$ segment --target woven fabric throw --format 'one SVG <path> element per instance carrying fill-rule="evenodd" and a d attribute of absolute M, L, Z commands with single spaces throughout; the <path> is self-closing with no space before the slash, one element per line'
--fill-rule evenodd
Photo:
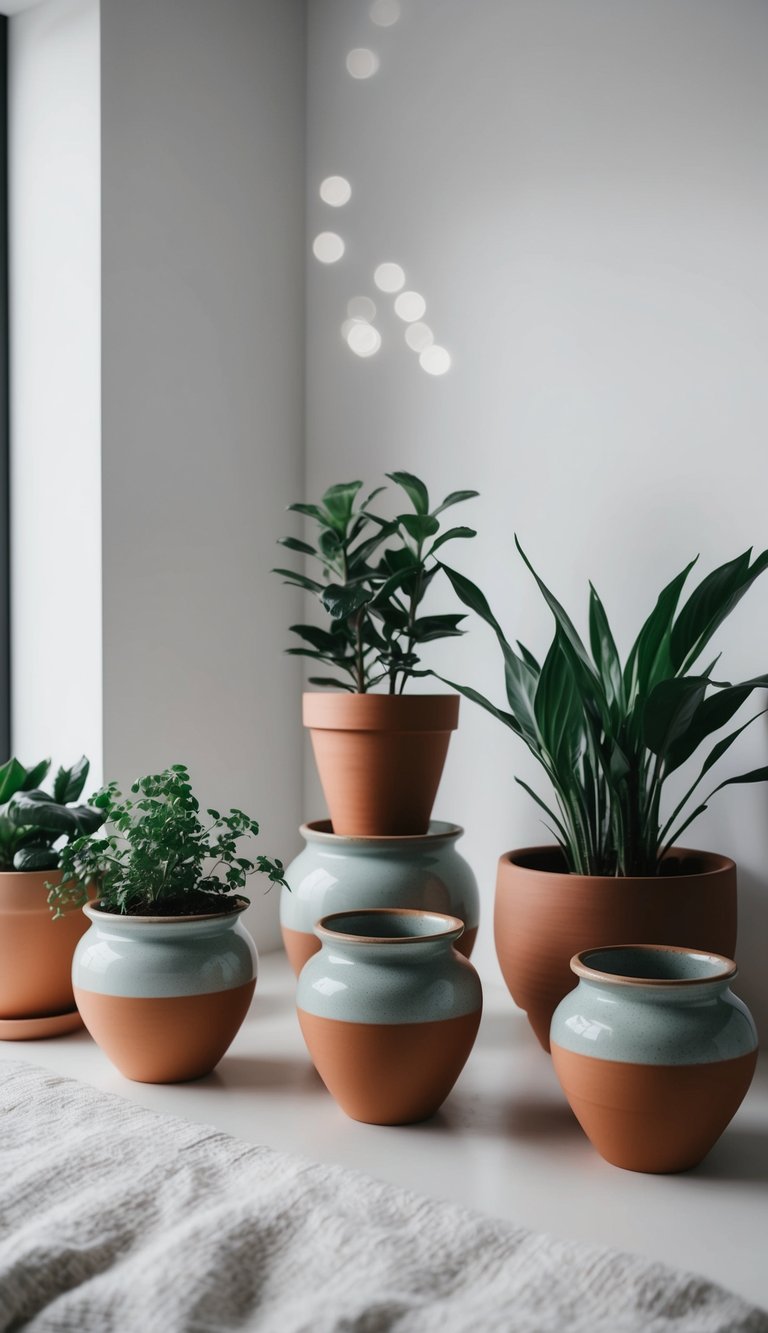
<path fill-rule="evenodd" d="M 178 1330 L 258 1329 L 268 1333 L 454 1333 L 766 1333 L 768 1316 L 704 1279 L 629 1255 L 535 1234 L 445 1203 L 433 1202 L 358 1174 L 239 1142 L 213 1129 L 155 1113 L 25 1063 L 0 1065 L 0 1329 L 69 1330 L 75 1333 L 168 1333 Z"/>

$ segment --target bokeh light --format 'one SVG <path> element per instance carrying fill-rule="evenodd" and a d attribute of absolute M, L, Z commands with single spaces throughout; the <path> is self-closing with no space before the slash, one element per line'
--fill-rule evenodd
<path fill-rule="evenodd" d="M 385 262 L 378 265 L 374 273 L 374 283 L 379 290 L 389 293 L 399 292 L 405 282 L 405 273 L 399 264 L 391 262 Z"/>
<path fill-rule="evenodd" d="M 355 48 L 348 53 L 346 60 L 346 67 L 351 77 L 358 80 L 364 80 L 373 76 L 379 68 L 379 59 L 375 52 L 367 48 Z"/>
<path fill-rule="evenodd" d="M 445 374 L 451 366 L 451 358 L 449 352 L 444 347 L 434 344 L 422 350 L 419 358 L 422 369 L 433 376 L 439 376 Z"/>
<path fill-rule="evenodd" d="M 351 185 L 347 179 L 338 175 L 326 177 L 322 182 L 319 189 L 320 196 L 323 202 L 333 207 L 340 207 L 347 203 L 351 196 Z"/>
<path fill-rule="evenodd" d="M 434 335 L 430 327 L 425 323 L 420 320 L 409 325 L 405 331 L 405 340 L 408 346 L 417 353 L 420 353 L 434 342 Z"/>
<path fill-rule="evenodd" d="M 384 28 L 392 26 L 398 21 L 401 11 L 399 0 L 374 0 L 369 12 L 371 21 L 378 26 Z"/>
<path fill-rule="evenodd" d="M 400 318 L 409 323 L 420 321 L 426 310 L 426 301 L 420 293 L 413 291 L 404 291 L 397 296 L 394 304 L 395 312 Z"/>
<path fill-rule="evenodd" d="M 354 321 L 347 334 L 347 343 L 351 350 L 359 357 L 366 358 L 376 353 L 381 345 L 381 335 L 375 327 L 363 321 Z"/>
<path fill-rule="evenodd" d="M 345 243 L 339 235 L 333 232 L 328 231 L 318 234 L 314 239 L 312 247 L 314 255 L 321 263 L 328 264 L 337 262 L 343 255 L 345 251 Z"/>

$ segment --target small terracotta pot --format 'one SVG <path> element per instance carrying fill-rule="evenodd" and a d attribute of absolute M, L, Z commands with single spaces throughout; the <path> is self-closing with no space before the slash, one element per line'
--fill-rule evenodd
<path fill-rule="evenodd" d="M 300 832 L 307 846 L 284 872 L 290 888 L 281 890 L 280 915 L 284 946 L 297 976 L 306 962 L 321 946 L 313 928 L 319 919 L 331 913 L 369 907 L 401 907 L 422 909 L 459 917 L 465 928 L 455 947 L 470 958 L 479 923 L 479 897 L 475 875 L 456 847 L 463 830 L 458 825 L 432 820 L 426 834 L 375 838 L 347 837 L 332 833 L 330 821 L 324 820 L 302 825 Z"/>
<path fill-rule="evenodd" d="M 679 1172 L 697 1165 L 725 1130 L 750 1087 L 757 1059 L 757 1035 L 749 1010 L 728 988 L 737 966 L 729 959 L 695 950 L 643 945 L 592 949 L 576 955 L 570 965 L 580 984 L 559 1005 L 552 1019 L 551 1042 L 554 1068 L 573 1111 L 596 1150 L 612 1164 L 634 1171 L 657 1173 Z"/>
<path fill-rule="evenodd" d="M 76 1009 L 71 980 L 72 959 L 76 944 L 87 929 L 87 923 L 79 912 L 72 912 L 55 921 L 48 905 L 46 884 L 61 881 L 58 871 L 0 873 L 0 1021 L 3 1037 L 12 1037 L 11 1020 L 44 1019 L 65 1014 Z"/>
<path fill-rule="evenodd" d="M 459 695 L 412 695 L 305 693 L 303 697 L 303 723 L 310 731 L 315 758 L 334 833 L 351 836 L 393 836 L 426 833 L 452 733 L 458 724 Z"/>
<path fill-rule="evenodd" d="M 549 1026 L 556 1006 L 573 985 L 569 959 L 581 949 L 611 944 L 620 939 L 642 939 L 649 943 L 689 946 L 733 957 L 736 944 L 736 867 L 730 858 L 706 852 L 673 848 L 666 861 L 677 873 L 653 877 L 588 877 L 568 874 L 559 848 L 536 847 L 510 852 L 501 857 L 498 868 L 494 920 L 496 949 L 504 979 L 516 1004 L 526 1012 L 531 1025 L 544 1050 L 549 1050 Z"/>
<path fill-rule="evenodd" d="M 171 1083 L 196 1079 L 210 1072 L 225 1053 L 243 1022 L 255 990 L 258 960 L 254 941 L 239 919 L 248 904 L 244 900 L 239 910 L 195 917 L 142 917 L 101 912 L 96 905 L 83 908 L 92 925 L 77 947 L 72 968 L 75 999 L 89 1033 L 123 1075 L 138 1082 Z"/>
<path fill-rule="evenodd" d="M 469 1055 L 477 1033 L 482 1009 L 482 990 L 475 968 L 453 948 L 463 929 L 462 921 L 449 916 L 416 910 L 372 909 L 327 915 L 315 928 L 322 947 L 302 969 L 297 990 L 298 1017 L 310 1055 L 329 1092 L 351 1118 L 368 1123 L 392 1125 L 422 1121 L 435 1113 L 450 1092 Z"/>

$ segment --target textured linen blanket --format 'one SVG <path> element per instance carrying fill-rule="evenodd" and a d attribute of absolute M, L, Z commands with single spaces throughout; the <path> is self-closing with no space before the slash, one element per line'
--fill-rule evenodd
<path fill-rule="evenodd" d="M 269 1333 L 425 1333 L 469 1330 L 478 1333 L 768 1333 L 768 1316 L 705 1280 L 635 1257 L 540 1235 L 415 1195 L 340 1168 L 324 1166 L 240 1142 L 214 1130 L 157 1114 L 27 1064 L 0 1065 L 0 1329 L 70 1330 L 74 1333 L 171 1333 L 175 1330 L 259 1329 Z"/>

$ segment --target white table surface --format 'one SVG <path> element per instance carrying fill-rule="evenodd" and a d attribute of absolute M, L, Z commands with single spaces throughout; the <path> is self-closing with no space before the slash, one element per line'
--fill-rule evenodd
<path fill-rule="evenodd" d="M 420 1126 L 389 1128 L 366 1126 L 349 1120 L 329 1097 L 308 1059 L 293 1007 L 294 978 L 283 954 L 262 958 L 261 973 L 250 1015 L 215 1073 L 192 1084 L 168 1086 L 143 1085 L 123 1079 L 84 1032 L 37 1042 L 0 1042 L 0 1060 L 25 1059 L 156 1110 L 212 1125 L 241 1139 L 357 1169 L 434 1198 L 449 1199 L 524 1226 L 636 1252 L 702 1273 L 768 1309 L 768 1070 L 759 1067 L 753 1088 L 725 1135 L 701 1167 L 680 1176 L 645 1176 L 610 1167 L 592 1150 L 564 1101 L 548 1058 L 539 1048 L 525 1020 L 502 987 L 486 989 L 484 1014 L 476 1046 L 450 1098 L 436 1117 Z"/>

